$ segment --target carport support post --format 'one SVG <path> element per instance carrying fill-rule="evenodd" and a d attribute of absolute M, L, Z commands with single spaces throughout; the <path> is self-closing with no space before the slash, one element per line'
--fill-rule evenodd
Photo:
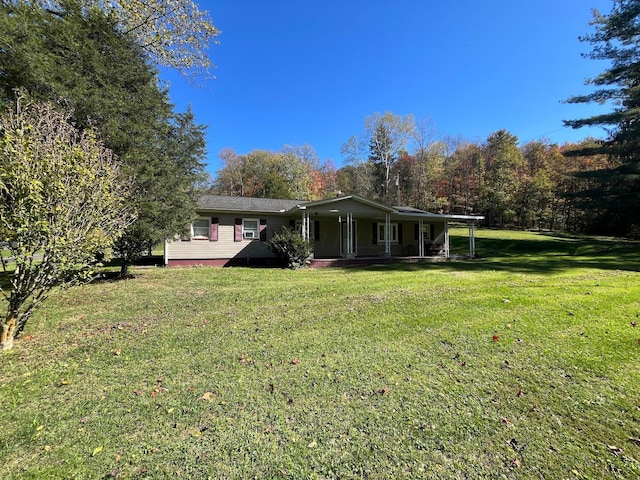
<path fill-rule="evenodd" d="M 448 221 L 444 221 L 444 236 L 445 240 L 444 244 L 445 254 L 445 258 L 450 258 L 450 247 L 449 236 L 448 225 Z"/>
<path fill-rule="evenodd" d="M 391 228 L 390 221 L 390 214 L 387 213 L 385 216 L 385 256 L 389 257 L 390 255 L 391 257 L 390 244 L 390 232 Z"/>
<path fill-rule="evenodd" d="M 470 258 L 475 258 L 475 225 L 473 222 L 469 222 L 468 226 L 469 228 L 469 248 Z"/>

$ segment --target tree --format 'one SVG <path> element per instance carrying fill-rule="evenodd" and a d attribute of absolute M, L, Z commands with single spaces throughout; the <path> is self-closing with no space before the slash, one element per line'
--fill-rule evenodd
<path fill-rule="evenodd" d="M 185 226 L 194 215 L 199 183 L 204 179 L 204 167 L 202 160 L 206 153 L 204 138 L 204 127 L 195 124 L 193 115 L 189 109 L 186 113 L 171 115 L 169 123 L 162 126 L 163 135 L 155 137 L 143 147 L 150 152 L 141 152 L 140 157 L 131 157 L 131 171 L 135 176 L 135 193 L 132 199 L 139 216 L 116 243 L 115 250 L 121 260 L 121 276 L 126 275 L 129 266 L 157 243 L 178 233 L 184 233 Z M 145 163 L 139 162 L 140 158 L 145 159 Z"/>
<path fill-rule="evenodd" d="M 107 249 L 133 219 L 132 211 L 128 205 L 129 183 L 122 177 L 119 164 L 91 130 L 80 132 L 70 125 L 69 116 L 61 113 L 48 104 L 35 104 L 23 106 L 18 99 L 16 110 L 7 111 L 0 119 L 0 226 L 1 240 L 6 243 L 12 262 L 0 251 L 0 259 L 4 273 L 9 277 L 9 287 L 1 290 L 6 303 L 6 311 L 0 315 L 0 350 L 12 349 L 14 337 L 22 331 L 33 311 L 48 295 L 55 286 L 66 286 L 89 279 L 91 272 L 88 268 L 96 263 L 96 254 Z"/>
<path fill-rule="evenodd" d="M 403 152 L 414 131 L 415 123 L 413 115 L 399 116 L 387 111 L 383 114 L 377 113 L 366 117 L 364 121 L 364 132 L 361 137 L 353 136 L 341 146 L 341 151 L 347 162 L 357 164 L 366 162 L 370 163 L 371 183 L 373 190 L 373 196 L 384 202 L 393 203 L 394 199 L 390 188 L 392 178 L 391 171 L 395 162 Z"/>
<path fill-rule="evenodd" d="M 499 130 L 488 137 L 484 150 L 486 169 L 486 174 L 479 200 L 480 208 L 485 212 L 487 224 L 502 226 L 516 217 L 516 193 L 519 187 L 521 169 L 524 165 L 522 154 L 518 146 L 518 138 L 505 130 Z"/>
<path fill-rule="evenodd" d="M 600 213 L 594 225 L 600 230 L 610 233 L 627 234 L 640 229 L 640 212 L 637 207 L 640 202 L 640 21 L 640 0 L 614 0 L 611 13 L 606 16 L 594 9 L 594 20 L 595 32 L 585 36 L 580 39 L 593 45 L 593 50 L 585 56 L 590 59 L 611 61 L 611 66 L 595 78 L 588 79 L 586 83 L 595 86 L 596 90 L 590 94 L 571 97 L 569 103 L 609 102 L 615 106 L 612 112 L 576 120 L 565 121 L 566 125 L 575 128 L 586 126 L 605 126 L 609 133 L 608 138 L 594 148 L 571 153 L 575 155 L 607 154 L 618 161 L 616 165 L 594 173 L 592 177 L 597 180 L 597 187 L 585 193 L 593 199 Z"/>
<path fill-rule="evenodd" d="M 113 14 L 106 15 L 101 9 L 84 7 L 82 2 L 69 0 L 60 3 L 54 11 L 31 7 L 27 2 L 5 2 L 0 7 L 0 88 L 5 101 L 12 97 L 14 88 L 25 88 L 36 100 L 61 102 L 73 109 L 73 122 L 79 129 L 96 128 L 107 146 L 120 160 L 128 175 L 135 179 L 131 201 L 138 211 L 137 221 L 129 227 L 118 243 L 118 249 L 123 258 L 123 275 L 137 256 L 162 239 L 181 233 L 187 226 L 195 211 L 195 185 L 201 178 L 204 167 L 204 128 L 195 124 L 192 113 L 176 114 L 172 110 L 167 91 L 160 88 L 156 70 L 149 64 L 141 46 L 119 30 L 119 19 Z"/>
<path fill-rule="evenodd" d="M 225 165 L 218 172 L 210 192 L 223 195 L 242 196 L 264 198 L 275 198 L 308 200 L 313 196 L 312 187 L 314 180 L 313 172 L 318 169 L 318 160 L 316 154 L 310 146 L 306 145 L 300 147 L 285 145 L 282 151 L 254 150 L 245 155 L 237 155 L 232 149 L 223 149 L 219 155 Z"/>
<path fill-rule="evenodd" d="M 117 31 L 131 38 L 149 55 L 150 59 L 159 65 L 172 67 L 185 74 L 201 72 L 205 74 L 212 65 L 207 53 L 208 49 L 220 32 L 213 24 L 207 11 L 201 11 L 196 3 L 190 0 L 82 0 L 80 4 L 84 9 L 99 9 L 108 15 L 113 15 L 117 22 Z M 68 9 L 69 0 L 2 0 L 3 5 L 18 4 L 22 3 L 61 13 Z"/>

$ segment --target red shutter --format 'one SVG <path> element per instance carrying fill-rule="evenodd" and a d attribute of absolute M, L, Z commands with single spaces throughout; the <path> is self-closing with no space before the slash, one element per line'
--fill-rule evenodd
<path fill-rule="evenodd" d="M 243 225 L 242 218 L 235 218 L 234 233 L 234 242 L 238 242 L 242 241 L 242 235 Z"/>
<path fill-rule="evenodd" d="M 267 237 L 267 231 L 266 227 L 267 221 L 266 219 L 260 219 L 259 223 L 260 225 L 259 230 L 260 228 L 260 240 L 262 241 L 266 241 Z"/>
<path fill-rule="evenodd" d="M 210 231 L 210 241 L 218 241 L 218 232 L 219 220 L 216 216 L 211 218 Z"/>

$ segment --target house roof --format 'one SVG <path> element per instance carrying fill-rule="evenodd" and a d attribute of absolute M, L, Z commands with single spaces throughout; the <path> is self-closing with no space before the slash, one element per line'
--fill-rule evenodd
<path fill-rule="evenodd" d="M 350 195 L 343 195 L 327 199 L 312 201 L 305 202 L 300 205 L 306 208 L 310 208 L 320 206 L 329 205 L 334 203 L 338 203 L 347 200 L 354 200 L 358 202 L 378 209 L 384 211 L 390 212 L 390 213 L 394 211 L 394 208 L 385 205 L 380 203 L 355 194 Z"/>
<path fill-rule="evenodd" d="M 260 198 L 211 195 L 203 195 L 198 202 L 198 208 L 205 210 L 210 210 L 234 212 L 276 213 L 283 213 L 297 206 L 307 202 L 300 200 L 272 199 Z"/>
<path fill-rule="evenodd" d="M 210 195 L 204 195 L 199 199 L 198 204 L 199 209 L 216 211 L 246 213 L 265 213 L 292 214 L 298 211 L 320 206 L 325 206 L 351 199 L 363 204 L 373 207 L 381 211 L 400 216 L 407 217 L 446 220 L 469 221 L 476 221 L 484 219 L 484 216 L 468 215 L 457 215 L 437 214 L 411 207 L 403 206 L 390 207 L 372 200 L 356 195 L 346 195 L 323 200 L 312 201 L 245 197 L 241 197 Z"/>

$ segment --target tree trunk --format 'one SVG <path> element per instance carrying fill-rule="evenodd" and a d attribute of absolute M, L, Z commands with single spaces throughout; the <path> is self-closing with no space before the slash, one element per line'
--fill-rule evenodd
<path fill-rule="evenodd" d="M 121 278 L 125 278 L 128 274 L 129 270 L 129 263 L 130 262 L 126 261 L 123 257 L 120 272 L 120 276 Z"/>
<path fill-rule="evenodd" d="M 3 322 L 0 326 L 0 351 L 9 350 L 13 348 L 13 344 L 16 327 L 16 320 L 14 316 L 7 321 Z"/>

